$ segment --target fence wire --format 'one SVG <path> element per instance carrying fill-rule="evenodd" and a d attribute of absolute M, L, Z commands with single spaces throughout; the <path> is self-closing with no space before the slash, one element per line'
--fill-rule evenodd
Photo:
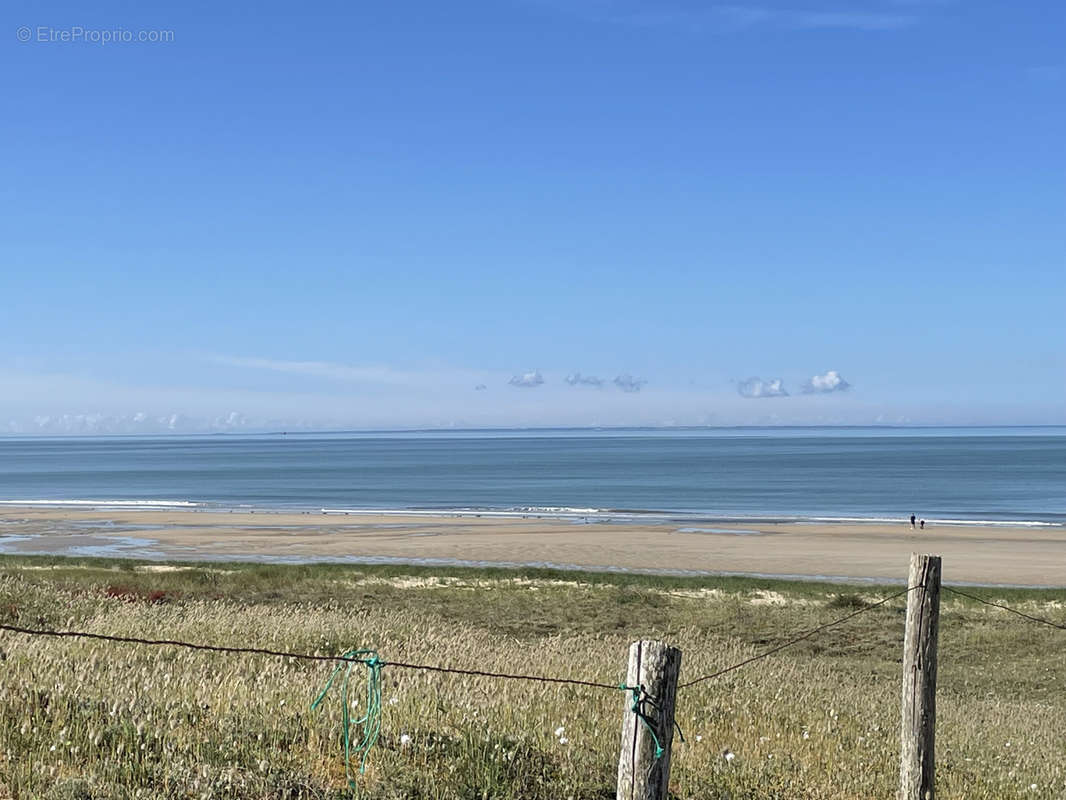
<path fill-rule="evenodd" d="M 246 655 L 257 655 L 318 662 L 370 664 L 370 659 L 348 655 L 324 655 L 249 647 L 214 645 L 167 639 L 151 639 L 101 634 L 83 631 L 36 629 L 0 623 L 0 630 L 26 635 L 59 638 L 74 638 L 146 646 L 169 646 L 202 651 Z M 551 676 L 508 673 L 377 659 L 374 663 L 380 666 L 457 675 L 571 685 L 616 691 L 625 686 L 597 681 Z M 723 675 L 766 658 L 828 629 L 874 609 L 910 592 L 917 587 L 909 587 L 857 610 L 812 629 L 777 646 L 720 670 L 680 684 L 678 688 L 686 688 Z"/>
<path fill-rule="evenodd" d="M 953 594 L 967 598 L 988 606 L 1001 609 L 1029 620 L 1055 628 L 1062 630 L 1066 630 L 1066 624 L 1062 624 L 1040 617 L 1029 614 L 1013 608 L 1004 604 L 988 600 L 961 590 L 946 586 L 943 586 L 944 590 Z"/>
<path fill-rule="evenodd" d="M 805 633 L 770 649 L 725 668 L 678 685 L 679 689 L 685 688 L 716 678 L 763 659 L 810 638 L 820 632 L 840 624 L 885 604 L 920 587 L 915 586 L 907 588 L 844 616 L 812 629 Z"/>

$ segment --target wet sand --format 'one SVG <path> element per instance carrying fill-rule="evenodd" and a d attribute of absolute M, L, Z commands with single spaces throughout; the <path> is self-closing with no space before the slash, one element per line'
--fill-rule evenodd
<path fill-rule="evenodd" d="M 634 522 L 593 522 L 553 518 L 484 518 L 456 516 L 129 510 L 97 511 L 31 507 L 6 507 L 0 510 L 0 553 L 114 556 L 166 560 L 369 561 L 439 564 L 534 565 L 662 572 L 763 575 L 903 581 L 912 551 L 943 555 L 945 582 L 1037 586 L 1066 586 L 1066 528 L 1050 527 L 949 526 L 912 530 L 908 523 L 830 523 L 691 524 Z"/>

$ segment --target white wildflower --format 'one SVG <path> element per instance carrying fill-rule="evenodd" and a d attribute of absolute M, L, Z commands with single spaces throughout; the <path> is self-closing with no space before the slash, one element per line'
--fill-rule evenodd
<path fill-rule="evenodd" d="M 560 726 L 554 730 L 554 736 L 559 737 L 563 736 L 565 732 L 565 726 Z"/>
<path fill-rule="evenodd" d="M 402 734 L 400 738 L 400 743 L 401 747 L 406 747 L 410 745 L 412 741 L 412 737 L 407 734 Z"/>

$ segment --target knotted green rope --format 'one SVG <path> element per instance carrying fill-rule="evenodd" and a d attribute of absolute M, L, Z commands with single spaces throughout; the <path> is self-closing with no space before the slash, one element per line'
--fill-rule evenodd
<path fill-rule="evenodd" d="M 645 704 L 658 708 L 656 704 L 644 690 L 642 686 L 629 686 L 623 683 L 619 685 L 619 689 L 631 692 L 632 696 L 631 712 L 643 723 L 655 745 L 655 760 L 661 759 L 664 749 L 656 732 L 654 723 L 644 710 Z M 674 725 L 682 742 L 686 741 L 679 725 L 675 720 Z"/>
<path fill-rule="evenodd" d="M 311 706 L 312 712 L 320 706 L 339 672 L 345 670 L 341 687 L 343 707 L 342 712 L 342 738 L 345 757 L 345 770 L 350 790 L 356 790 L 357 786 L 352 777 L 350 765 L 353 752 L 360 757 L 359 773 L 363 773 L 369 753 L 379 737 L 381 722 L 381 669 L 384 664 L 376 650 L 349 650 L 340 657 L 347 663 L 338 664 Z M 362 739 L 353 749 L 350 729 L 353 723 L 351 719 L 348 687 L 352 669 L 357 663 L 367 666 L 366 711 L 362 717 L 354 721 L 354 725 L 362 725 Z"/>

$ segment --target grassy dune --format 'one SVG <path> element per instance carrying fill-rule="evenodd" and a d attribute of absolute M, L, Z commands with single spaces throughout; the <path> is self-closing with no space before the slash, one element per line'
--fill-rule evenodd
<path fill-rule="evenodd" d="M 332 654 L 354 647 L 376 647 L 385 659 L 581 678 L 615 684 L 623 678 L 627 646 L 636 637 L 662 638 L 683 649 L 682 681 L 724 667 L 898 589 L 763 580 L 666 578 L 525 571 L 310 566 L 276 567 L 225 564 L 162 572 L 131 562 L 14 558 L 0 561 L 0 620 L 14 624 Z M 340 699 L 332 696 L 316 714 L 307 707 L 329 674 L 329 665 L 283 659 L 28 637 L 0 631 L 0 796 L 19 798 L 348 798 L 339 746 Z M 893 798 L 897 779 L 900 670 L 903 598 L 763 661 L 679 694 L 677 714 L 687 742 L 675 744 L 671 789 L 677 798 Z M 612 798 L 624 699 L 621 692 L 385 669 L 382 737 L 357 784 L 366 798 Z M 942 615 L 938 737 L 939 797 L 981 800 L 1066 797 L 1066 633 L 947 595 Z M 1066 623 L 1066 591 L 981 591 Z"/>

